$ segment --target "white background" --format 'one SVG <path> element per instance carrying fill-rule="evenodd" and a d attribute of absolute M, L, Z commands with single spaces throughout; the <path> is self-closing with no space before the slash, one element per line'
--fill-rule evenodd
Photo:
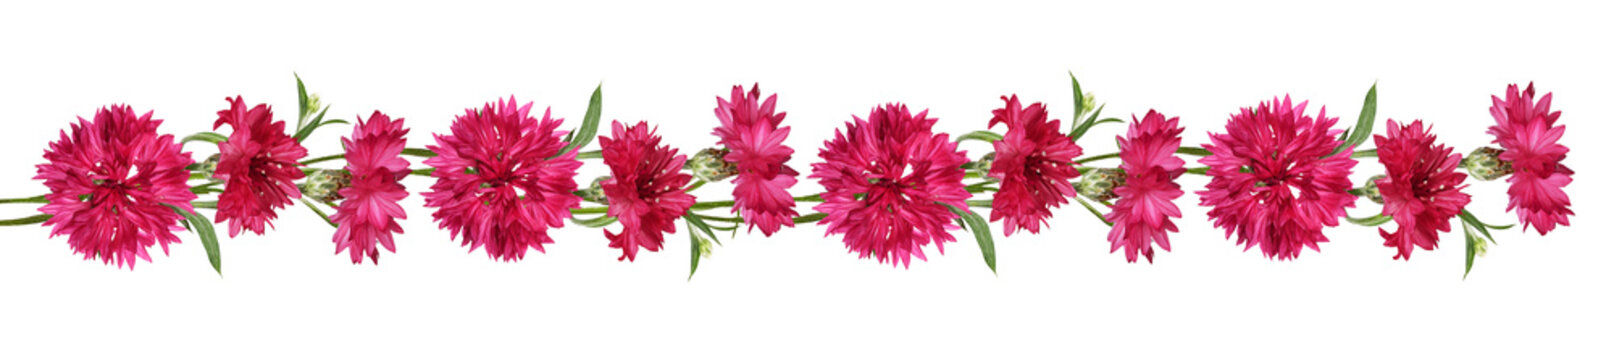
<path fill-rule="evenodd" d="M 213 273 L 195 236 L 132 272 L 81 259 L 43 227 L 5 228 L 0 241 L 0 358 L 546 357 L 795 358 L 1256 357 L 1608 357 L 1611 315 L 1607 170 L 1611 89 L 1608 9 L 1521 2 L 1410 5 L 1404 2 L 1209 4 L 1026 3 L 967 6 L 810 2 L 799 6 L 739 2 L 716 4 L 328 4 L 317 2 L 173 5 L 13 3 L 0 12 L 1 197 L 30 196 L 45 192 L 32 167 L 59 129 L 109 103 L 127 103 L 167 120 L 159 130 L 181 135 L 208 129 L 228 95 L 271 104 L 283 120 L 295 120 L 294 70 L 344 118 L 378 109 L 407 119 L 413 148 L 423 146 L 465 109 L 509 95 L 552 108 L 575 127 L 594 85 L 604 82 L 605 119 L 651 120 L 670 143 L 686 152 L 713 145 L 714 99 L 735 84 L 760 83 L 789 114 L 796 168 L 807 172 L 822 142 L 853 115 L 890 100 L 931 109 L 940 130 L 956 134 L 983 128 L 1005 94 L 1049 103 L 1055 117 L 1069 121 L 1069 70 L 1119 118 L 1153 109 L 1184 119 L 1186 144 L 1202 144 L 1236 109 L 1288 93 L 1351 122 L 1369 85 L 1379 83 L 1379 117 L 1432 122 L 1441 140 L 1465 153 L 1488 142 L 1489 96 L 1533 80 L 1563 113 L 1574 176 L 1572 225 L 1544 237 L 1509 229 L 1464 281 L 1462 234 L 1443 234 L 1439 249 L 1398 262 L 1373 229 L 1347 225 L 1325 231 L 1334 240 L 1292 262 L 1276 262 L 1236 245 L 1210 226 L 1194 194 L 1180 199 L 1182 230 L 1152 266 L 1109 253 L 1105 227 L 1075 204 L 1056 211 L 1051 231 L 998 239 L 999 275 L 987 271 L 973 242 L 963 230 L 946 254 L 904 269 L 858 259 L 819 226 L 800 226 L 770 238 L 744 233 L 719 248 L 689 282 L 686 234 L 668 235 L 667 250 L 622 263 L 598 230 L 572 226 L 553 232 L 558 242 L 518 263 L 491 262 L 483 252 L 469 253 L 433 223 L 418 194 L 407 198 L 406 233 L 376 267 L 332 254 L 331 230 L 303 207 L 284 209 L 273 233 L 222 239 L 224 275 Z M 1510 222 L 1503 181 L 1473 184 L 1473 211 L 1490 222 Z M 1081 142 L 1089 155 L 1110 152 L 1121 126 L 1105 125 Z M 348 128 L 319 131 L 307 144 L 314 155 L 331 154 Z M 30 215 L 35 205 L 3 205 L 0 217 Z M 1383 170 L 1370 158 L 1356 168 L 1356 181 Z M 727 198 L 727 187 L 707 186 L 696 193 L 706 199 Z M 1369 215 L 1379 207 L 1362 199 L 1352 214 Z M 592 162 L 578 180 L 585 182 L 604 170 Z M 1185 189 L 1202 189 L 1205 179 L 1187 175 Z M 412 192 L 428 188 L 427 178 L 406 181 Z M 973 158 L 988 149 L 977 142 L 966 147 Z M 821 189 L 804 178 L 799 195 Z M 199 160 L 214 150 L 192 144 Z"/>

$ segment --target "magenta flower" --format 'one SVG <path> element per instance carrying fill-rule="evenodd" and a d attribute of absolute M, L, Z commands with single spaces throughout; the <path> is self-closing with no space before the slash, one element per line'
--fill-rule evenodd
<path fill-rule="evenodd" d="M 273 120 L 270 108 L 263 103 L 248 109 L 240 96 L 225 99 L 231 103 L 231 108 L 219 112 L 213 129 L 228 124 L 233 129 L 227 140 L 219 143 L 220 160 L 213 176 L 224 182 L 225 187 L 218 199 L 217 223 L 228 222 L 230 237 L 238 236 L 243 227 L 262 236 L 266 225 L 272 226 L 271 221 L 277 217 L 276 211 L 292 203 L 291 199 L 298 199 L 302 196 L 294 181 L 304 177 L 298 161 L 308 153 L 295 139 L 284 132 L 285 122 Z"/>
<path fill-rule="evenodd" d="M 342 142 L 345 148 L 346 170 L 350 173 L 351 184 L 337 191 L 343 198 L 331 220 L 339 225 L 333 237 L 337 254 L 348 249 L 352 262 L 358 265 L 366 255 L 376 264 L 380 254 L 376 247 L 378 243 L 388 251 L 396 252 L 392 234 L 404 232 L 396 220 L 406 218 L 405 211 L 397 203 L 409 194 L 399 181 L 409 174 L 409 162 L 402 158 L 401 153 L 405 146 L 405 136 L 409 130 L 404 128 L 402 118 L 395 120 L 376 110 L 367 120 L 361 118 L 354 128 L 351 138 L 343 137 Z"/>
<path fill-rule="evenodd" d="M 684 192 L 684 186 L 691 181 L 692 175 L 680 172 L 686 160 L 685 156 L 677 154 L 677 150 L 660 144 L 660 137 L 643 121 L 627 129 L 619 122 L 613 121 L 611 137 L 601 136 L 602 158 L 611 171 L 610 179 L 600 183 L 609 204 L 608 215 L 617 218 L 624 226 L 620 233 L 605 232 L 612 248 L 622 249 L 623 255 L 618 259 L 634 260 L 640 248 L 658 252 L 663 242 L 662 232 L 673 233 L 677 230 L 674 222 L 694 204 L 695 197 Z"/>
<path fill-rule="evenodd" d="M 1135 262 L 1140 254 L 1151 262 L 1154 254 L 1153 245 L 1158 244 L 1162 250 L 1171 251 L 1167 232 L 1176 232 L 1177 228 L 1169 218 L 1183 216 L 1173 201 L 1184 194 L 1175 180 L 1185 172 L 1183 160 L 1174 154 L 1180 148 L 1182 128 L 1178 124 L 1178 117 L 1167 118 L 1151 109 L 1140 121 L 1135 115 L 1125 137 L 1117 136 L 1122 169 L 1125 174 L 1125 182 L 1114 189 L 1118 199 L 1106 219 L 1114 224 L 1108 235 L 1112 253 L 1123 248 L 1128 262 Z"/>
<path fill-rule="evenodd" d="M 131 107 L 115 105 L 98 110 L 91 122 L 80 117 L 78 124 L 71 125 L 71 135 L 62 131 L 59 140 L 51 143 L 44 155 L 47 162 L 36 166 L 37 174 L 34 179 L 43 180 L 52 193 L 45 195 L 49 203 L 38 210 L 53 216 L 42 225 L 53 226 L 51 236 L 68 235 L 68 243 L 75 253 L 84 255 L 84 259 L 98 258 L 107 264 L 117 263 L 120 268 L 126 265 L 132 270 L 137 258 L 150 262 L 149 247 L 158 243 L 167 254 L 169 244 L 181 242 L 172 232 L 185 229 L 178 224 L 184 218 L 175 209 L 194 212 L 190 202 L 198 197 L 186 185 L 190 172 L 185 168 L 193 163 L 189 152 L 184 152 L 171 135 L 159 135 L 155 130 L 163 120 L 153 120 L 151 111 L 137 117 Z"/>
<path fill-rule="evenodd" d="M 1545 94 L 1539 102 L 1535 102 L 1533 83 L 1520 93 L 1516 85 L 1509 85 L 1505 100 L 1492 95 L 1491 113 L 1496 122 L 1488 131 L 1504 149 L 1499 159 L 1512 163 L 1513 175 L 1507 180 L 1510 184 L 1508 211 L 1515 211 L 1526 230 L 1533 226 L 1543 236 L 1560 225 L 1569 226 L 1568 216 L 1575 213 L 1569 209 L 1570 199 L 1563 189 L 1571 182 L 1574 172 L 1561 164 L 1570 149 L 1559 143 L 1566 127 L 1555 124 L 1561 112 L 1550 110 L 1552 93 Z"/>
<path fill-rule="evenodd" d="M 995 157 L 987 175 L 1002 180 L 992 202 L 991 221 L 1003 220 L 1005 236 L 1009 236 L 1017 229 L 1024 229 L 1036 234 L 1051 215 L 1051 209 L 1066 203 L 1077 194 L 1070 181 L 1080 175 L 1073 160 L 1083 152 L 1070 137 L 1060 132 L 1059 120 L 1050 120 L 1043 103 L 1035 103 L 1023 108 L 1016 95 L 1002 98 L 1006 103 L 1004 108 L 993 110 L 993 117 L 989 122 L 989 127 L 1002 123 L 1007 125 L 1008 130 L 1002 139 L 994 142 Z"/>
<path fill-rule="evenodd" d="M 742 86 L 733 87 L 730 101 L 719 97 L 715 113 L 722 124 L 712 132 L 721 139 L 719 143 L 731 150 L 723 159 L 735 164 L 738 172 L 733 180 L 734 212 L 739 213 L 750 229 L 760 227 L 765 236 L 770 236 L 782 227 L 794 227 L 793 218 L 798 214 L 794 209 L 795 202 L 788 190 L 796 183 L 797 172 L 786 164 L 794 150 L 783 144 L 790 131 L 790 127 L 779 127 L 786 114 L 774 112 L 776 95 L 771 95 L 759 105 L 760 91 L 755 84 L 749 93 L 745 93 Z"/>
<path fill-rule="evenodd" d="M 1383 214 L 1390 215 L 1397 224 L 1397 231 L 1393 233 L 1380 229 L 1380 234 L 1386 240 L 1384 246 L 1398 248 L 1394 259 L 1410 259 L 1413 245 L 1430 251 L 1437 246 L 1439 232 L 1451 231 L 1450 221 L 1470 202 L 1470 196 L 1461 192 L 1466 175 L 1455 171 L 1462 159 L 1449 147 L 1435 144 L 1436 137 L 1427 131 L 1421 122 L 1416 120 L 1408 127 L 1392 119 L 1388 123 L 1387 135 L 1374 135 L 1379 161 L 1386 167 L 1386 177 L 1374 181 L 1384 201 Z"/>
<path fill-rule="evenodd" d="M 1349 158 L 1351 147 L 1335 154 L 1334 149 L 1344 142 L 1337 138 L 1342 130 L 1331 129 L 1338 119 L 1327 117 L 1325 107 L 1315 119 L 1304 114 L 1306 102 L 1294 107 L 1287 95 L 1282 101 L 1264 102 L 1255 108 L 1243 108 L 1240 113 L 1232 115 L 1224 134 L 1211 134 L 1212 143 L 1204 146 L 1213 154 L 1198 160 L 1209 167 L 1207 174 L 1212 177 L 1205 190 L 1197 192 L 1201 198 L 1200 206 L 1212 206 L 1209 217 L 1231 237 L 1236 231 L 1239 243 L 1247 250 L 1258 245 L 1267 257 L 1285 260 L 1296 258 L 1304 247 L 1320 251 L 1317 244 L 1329 241 L 1322 233 L 1323 226 L 1337 226 L 1347 207 L 1353 207 L 1354 196 L 1348 193 L 1352 185 L 1348 177 L 1356 161 Z"/>
<path fill-rule="evenodd" d="M 510 261 L 522 260 L 529 248 L 544 252 L 543 244 L 554 243 L 547 230 L 563 226 L 572 209 L 580 206 L 581 198 L 573 193 L 577 188 L 574 178 L 582 163 L 576 159 L 576 148 L 561 155 L 560 150 L 568 144 L 560 137 L 567 132 L 558 129 L 562 119 L 552 119 L 547 109 L 541 120 L 529 116 L 531 102 L 518 106 L 513 96 L 506 101 L 485 104 L 481 109 L 469 109 L 455 119 L 449 135 L 435 135 L 436 144 L 427 147 L 438 155 L 423 162 L 434 168 L 432 175 L 438 179 L 429 192 L 423 193 L 426 206 L 437 208 L 432 215 L 441 228 L 449 228 L 453 237 L 463 236 L 462 245 L 470 246 L 470 252 L 483 247 L 491 259 Z"/>
<path fill-rule="evenodd" d="M 843 241 L 851 252 L 858 253 L 861 258 L 876 257 L 879 261 L 908 266 L 913 256 L 925 261 L 923 246 L 935 242 L 938 252 L 944 252 L 943 243 L 956 241 L 947 231 L 959 228 L 951 222 L 956 217 L 946 205 L 964 209 L 969 195 L 962 182 L 965 171 L 960 167 L 969 159 L 946 134 L 933 134 L 931 129 L 936 119 L 926 117 L 927 111 L 912 115 L 904 104 L 889 104 L 872 110 L 867 121 L 855 116 L 844 131 L 838 130 L 834 139 L 825 142 L 819 153 L 822 162 L 813 164 L 812 178 L 816 178 L 826 191 L 822 194 L 824 202 L 813 209 L 827 214 L 818 224 L 828 224 L 827 234 L 844 234 Z"/>

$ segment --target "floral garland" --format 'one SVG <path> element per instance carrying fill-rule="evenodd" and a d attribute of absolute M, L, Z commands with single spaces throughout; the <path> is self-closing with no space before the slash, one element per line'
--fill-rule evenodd
<path fill-rule="evenodd" d="M 855 117 L 823 144 L 807 176 L 826 190 L 801 197 L 790 192 L 802 174 L 786 164 L 796 153 L 783 143 L 791 133 L 773 95 L 735 85 L 728 98 L 717 97 L 715 146 L 687 156 L 664 144 L 650 124 L 614 121 L 590 151 L 601 123 L 601 88 L 594 91 L 580 126 L 569 131 L 546 109 L 540 117 L 513 97 L 466 110 L 426 148 L 408 148 L 405 121 L 377 111 L 351 121 L 325 118 L 329 109 L 298 80 L 298 119 L 289 133 L 265 103 L 249 107 L 241 97 L 227 98 L 230 108 L 220 111 L 213 130 L 228 126 L 231 133 L 202 132 L 179 139 L 156 131 L 161 121 L 125 105 L 110 105 L 70 126 L 46 151 L 34 179 L 43 180 L 51 193 L 1 203 L 42 203 L 38 214 L 0 224 L 50 226 L 52 237 L 65 235 L 74 253 L 132 270 L 138 259 L 151 262 L 150 246 L 181 243 L 176 231 L 196 232 L 215 271 L 223 274 L 214 223 L 227 224 L 230 238 L 245 230 L 262 235 L 286 206 L 301 203 L 335 227 L 331 241 L 355 263 L 379 263 L 382 248 L 392 253 L 406 213 L 398 202 L 411 194 L 399 181 L 411 175 L 436 179 L 421 195 L 437 224 L 472 250 L 483 249 L 491 260 L 516 261 L 554 241 L 547 232 L 571 224 L 603 229 L 610 247 L 623 250 L 619 260 L 633 261 L 642 251 L 658 252 L 682 220 L 691 245 L 690 277 L 719 240 L 718 231 L 759 230 L 766 237 L 807 222 L 825 226 L 828 235 L 840 235 L 849 252 L 895 266 L 925 259 L 927 245 L 941 253 L 955 230 L 968 229 L 981 248 L 987 266 L 996 272 L 994 237 L 978 209 L 988 209 L 1006 236 L 1045 229 L 1053 210 L 1074 200 L 1109 227 L 1108 242 L 1130 262 L 1154 259 L 1156 247 L 1169 252 L 1183 190 L 1176 180 L 1187 173 L 1211 178 L 1206 188 L 1195 192 L 1213 222 L 1246 249 L 1258 248 L 1268 259 L 1291 260 L 1329 240 L 1322 231 L 1345 222 L 1375 228 L 1395 221 L 1394 230 L 1378 229 L 1394 259 L 1410 259 L 1416 247 L 1432 251 L 1457 218 L 1467 241 L 1464 277 L 1494 239 L 1490 232 L 1514 226 L 1485 224 L 1467 210 L 1466 178 L 1509 181 L 1507 210 L 1543 235 L 1568 222 L 1570 201 L 1564 190 L 1575 174 L 1562 163 L 1568 151 L 1550 93 L 1536 99 L 1534 86 L 1509 85 L 1504 97 L 1492 97 L 1494 147 L 1480 147 L 1464 157 L 1439 142 L 1423 122 L 1389 120 L 1385 134 L 1375 134 L 1376 86 L 1369 90 L 1356 124 L 1341 131 L 1324 109 L 1310 116 L 1307 105 L 1286 96 L 1239 109 L 1203 147 L 1183 147 L 1179 119 L 1151 110 L 1129 121 L 1105 116 L 1072 75 L 1076 121 L 1064 127 L 1042 105 L 1006 95 L 985 126 L 1005 131 L 974 131 L 955 138 L 932 130 L 937 119 L 898 103 L 875 106 L 866 117 Z M 352 124 L 351 134 L 340 139 L 346 153 L 310 158 L 301 143 L 316 130 L 332 124 Z M 1126 136 L 1116 136 L 1119 152 L 1085 157 L 1078 142 L 1093 126 L 1126 122 Z M 732 181 L 732 200 L 700 201 L 691 193 L 706 183 Z M 1364 158 L 1376 158 L 1385 172 L 1357 186 L 1347 178 Z M 588 160 L 604 161 L 611 173 L 580 188 L 576 171 Z M 1346 214 L 1361 197 L 1383 206 L 1377 215 L 1358 218 Z M 198 164 L 183 147 L 192 143 L 216 144 L 218 152 Z M 958 145 L 965 141 L 989 142 L 994 151 L 972 161 Z M 1113 158 L 1121 163 L 1110 168 L 1092 165 Z M 341 169 L 315 166 L 344 159 Z M 1196 157 L 1200 167 L 1188 167 L 1184 156 Z M 212 221 L 198 209 L 215 209 Z M 410 169 L 412 157 L 427 168 Z M 1374 149 L 1361 149 L 1371 136 Z"/>

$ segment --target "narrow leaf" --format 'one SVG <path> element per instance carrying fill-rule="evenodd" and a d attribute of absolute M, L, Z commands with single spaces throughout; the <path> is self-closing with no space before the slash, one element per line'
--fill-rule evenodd
<path fill-rule="evenodd" d="M 602 89 L 603 85 L 599 85 L 591 96 L 587 111 L 580 127 L 575 131 L 577 135 L 562 149 L 554 156 L 559 156 L 567 153 L 575 149 L 580 149 L 585 147 L 593 141 L 598 129 L 600 123 L 602 103 Z"/>
<path fill-rule="evenodd" d="M 996 263 L 995 246 L 991 232 L 985 220 L 980 216 L 973 212 L 955 207 L 949 204 L 942 204 L 962 219 L 968 225 L 967 227 L 974 235 L 981 249 L 985 261 L 988 267 L 996 274 Z"/>
<path fill-rule="evenodd" d="M 1359 218 L 1346 216 L 1347 221 L 1353 224 L 1370 227 L 1375 227 L 1384 224 L 1394 219 L 1392 217 L 1382 214 L 1375 214 L 1375 215 L 1363 218 Z"/>
<path fill-rule="evenodd" d="M 1068 72 L 1070 78 L 1073 91 L 1075 113 L 1071 119 L 1071 134 L 1075 134 L 1081 116 L 1085 111 L 1084 106 L 1085 102 L 1084 96 L 1078 81 L 1074 76 L 1073 72 Z"/>
<path fill-rule="evenodd" d="M 1003 135 L 988 131 L 972 131 L 974 132 L 967 133 L 961 136 L 956 140 L 959 142 L 969 141 L 971 140 L 992 143 L 1003 139 Z"/>
<path fill-rule="evenodd" d="M 1375 124 L 1376 108 L 1376 82 L 1370 89 L 1365 97 L 1364 104 L 1358 120 L 1355 126 L 1347 130 L 1348 136 L 1345 143 L 1342 143 L 1333 153 L 1337 153 L 1364 143 L 1371 135 Z"/>
<path fill-rule="evenodd" d="M 164 204 L 183 216 L 198 235 L 206 253 L 210 264 L 218 274 L 222 275 L 221 260 L 221 255 L 216 232 L 212 225 L 212 222 L 202 215 L 194 212 L 190 212 L 171 205 Z"/>
<path fill-rule="evenodd" d="M 689 223 L 689 225 L 699 229 L 709 238 L 721 245 L 721 242 L 712 230 L 710 225 L 693 212 L 684 215 L 685 220 Z"/>
<path fill-rule="evenodd" d="M 200 132 L 185 137 L 181 139 L 181 145 L 191 142 L 206 142 L 214 144 L 228 140 L 227 136 L 214 132 Z"/>

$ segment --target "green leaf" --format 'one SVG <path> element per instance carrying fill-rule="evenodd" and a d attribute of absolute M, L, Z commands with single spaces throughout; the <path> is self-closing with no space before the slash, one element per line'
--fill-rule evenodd
<path fill-rule="evenodd" d="M 689 274 L 685 281 L 692 280 L 693 276 L 698 268 L 701 256 L 700 251 L 700 241 L 699 237 L 692 227 L 687 225 L 692 223 L 686 222 L 686 228 L 688 228 L 691 246 L 690 251 L 690 267 Z"/>
<path fill-rule="evenodd" d="M 967 227 L 974 235 L 980 247 L 985 261 L 988 267 L 996 274 L 996 265 L 995 246 L 991 232 L 985 220 L 976 213 L 947 204 L 942 204 L 962 219 L 968 225 Z"/>
<path fill-rule="evenodd" d="M 712 230 L 710 225 L 693 212 L 690 212 L 683 216 L 686 222 L 702 231 L 706 236 L 721 245 L 720 241 Z"/>
<path fill-rule="evenodd" d="M 1359 218 L 1346 216 L 1347 221 L 1354 224 L 1363 226 L 1374 227 L 1384 224 L 1394 219 L 1392 217 L 1382 214 L 1375 214 L 1375 215 L 1363 218 Z"/>
<path fill-rule="evenodd" d="M 299 128 L 293 136 L 299 143 L 301 142 L 311 135 L 314 130 L 322 126 L 334 123 L 340 123 L 345 124 L 348 122 L 340 120 L 323 121 L 323 118 L 330 108 L 327 105 L 318 115 L 318 116 L 305 127 Z"/>
<path fill-rule="evenodd" d="M 1468 276 L 1472 269 L 1473 264 L 1476 257 L 1478 247 L 1482 246 L 1481 241 L 1467 222 L 1464 222 L 1463 225 L 1465 237 L 1466 251 L 1465 269 L 1463 277 L 1464 279 Z"/>
<path fill-rule="evenodd" d="M 306 116 L 308 113 L 309 100 L 305 86 L 299 75 L 294 72 L 294 78 L 296 79 L 299 103 L 298 112 L 298 122 L 295 129 L 300 129 L 305 126 Z"/>
<path fill-rule="evenodd" d="M 1081 116 L 1085 111 L 1084 106 L 1085 102 L 1084 95 L 1078 81 L 1074 76 L 1073 72 L 1068 72 L 1072 85 L 1075 111 L 1071 121 L 1072 133 L 1074 133 L 1078 122 Z"/>
<path fill-rule="evenodd" d="M 222 275 L 221 260 L 221 255 L 216 232 L 211 223 L 206 217 L 197 213 L 184 210 L 172 205 L 165 204 L 181 215 L 187 220 L 197 233 L 207 255 L 210 263 L 217 273 Z"/>
<path fill-rule="evenodd" d="M 1070 137 L 1073 141 L 1078 140 L 1088 132 L 1093 126 L 1097 124 L 1097 118 L 1102 112 L 1106 105 L 1099 105 L 1099 107 L 1091 114 L 1087 120 L 1083 121 L 1081 125 L 1076 128 L 1070 135 Z M 1116 122 L 1120 122 L 1118 118 Z"/>
<path fill-rule="evenodd" d="M 591 96 L 587 111 L 580 127 L 574 131 L 577 135 L 563 148 L 555 156 L 563 155 L 575 149 L 580 149 L 587 146 L 593 139 L 598 130 L 600 123 L 602 103 L 602 89 L 603 85 L 599 85 Z"/>
<path fill-rule="evenodd" d="M 430 158 L 438 156 L 436 153 L 426 149 L 418 148 L 404 148 L 401 154 L 406 155 L 424 158 Z"/>
<path fill-rule="evenodd" d="M 971 140 L 992 143 L 1003 139 L 1003 135 L 988 131 L 972 131 L 974 132 L 967 133 L 961 136 L 957 140 L 957 142 L 962 142 Z"/>
<path fill-rule="evenodd" d="M 1366 94 L 1363 107 L 1356 125 L 1346 132 L 1350 135 L 1346 138 L 1346 142 L 1341 144 L 1333 153 L 1337 153 L 1364 143 L 1371 135 L 1375 124 L 1376 108 L 1376 82 Z"/>
<path fill-rule="evenodd" d="M 181 145 L 191 142 L 206 142 L 214 144 L 228 140 L 227 136 L 214 132 L 200 132 L 185 137 L 181 139 Z"/>

